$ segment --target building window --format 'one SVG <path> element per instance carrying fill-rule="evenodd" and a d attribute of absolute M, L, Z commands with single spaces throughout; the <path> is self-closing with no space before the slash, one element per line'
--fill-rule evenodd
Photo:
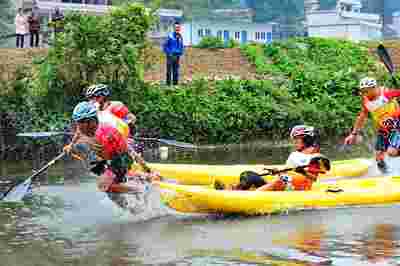
<path fill-rule="evenodd" d="M 235 32 L 234 36 L 235 38 L 235 40 L 240 40 L 240 32 Z"/>
<path fill-rule="evenodd" d="M 217 38 L 222 39 L 222 32 L 223 31 L 219 30 L 217 32 Z"/>
<path fill-rule="evenodd" d="M 255 40 L 260 40 L 261 38 L 261 33 L 259 32 L 255 32 Z"/>
<path fill-rule="evenodd" d="M 265 40 L 266 38 L 266 33 L 265 32 L 261 32 L 261 40 Z"/>
<path fill-rule="evenodd" d="M 203 29 L 199 29 L 198 32 L 198 37 L 203 37 L 204 35 L 204 30 Z"/>
<path fill-rule="evenodd" d="M 267 39 L 266 42 L 269 43 L 271 43 L 273 39 L 272 36 L 272 32 L 267 32 L 267 37 L 266 35 Z"/>
<path fill-rule="evenodd" d="M 211 36 L 212 35 L 211 30 L 212 29 L 205 29 L 205 35 L 207 36 Z"/>

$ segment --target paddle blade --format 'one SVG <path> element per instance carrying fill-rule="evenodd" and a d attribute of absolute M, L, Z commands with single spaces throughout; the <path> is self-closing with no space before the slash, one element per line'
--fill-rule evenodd
<path fill-rule="evenodd" d="M 16 202 L 20 201 L 27 195 L 32 193 L 32 186 L 31 188 L 32 183 L 32 179 L 30 177 L 23 182 L 14 187 L 8 192 L 7 192 L 2 200 L 5 201 L 12 202 Z"/>

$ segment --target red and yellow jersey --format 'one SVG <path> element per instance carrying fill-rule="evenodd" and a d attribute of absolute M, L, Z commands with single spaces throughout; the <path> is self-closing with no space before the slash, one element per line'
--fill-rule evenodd
<path fill-rule="evenodd" d="M 126 123 L 121 119 L 116 116 L 110 112 L 105 110 L 106 111 L 99 111 L 98 114 L 99 123 L 101 124 L 105 124 L 110 125 L 117 129 L 121 134 L 123 136 L 127 139 L 130 133 L 128 124 Z"/>
<path fill-rule="evenodd" d="M 400 90 L 389 90 L 381 87 L 381 94 L 374 100 L 370 100 L 365 96 L 362 103 L 363 109 L 371 114 L 373 120 L 374 126 L 377 130 L 387 130 L 387 120 L 393 118 L 400 110 L 399 104 L 395 98 L 400 96 Z"/>
<path fill-rule="evenodd" d="M 129 110 L 126 106 L 126 105 L 121 102 L 117 101 L 111 101 L 105 108 L 103 111 L 108 111 L 114 115 L 122 120 L 128 119 L 127 118 L 128 113 L 129 115 Z"/>

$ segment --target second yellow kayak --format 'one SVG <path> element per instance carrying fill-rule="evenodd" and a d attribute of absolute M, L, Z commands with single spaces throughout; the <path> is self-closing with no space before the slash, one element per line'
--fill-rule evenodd
<path fill-rule="evenodd" d="M 259 191 L 242 191 L 218 190 L 205 186 L 195 186 L 181 185 L 159 182 L 163 202 L 169 207 L 179 212 L 188 213 L 232 213 L 252 215 L 267 214 L 296 209 L 302 209 L 332 207 L 358 205 L 367 205 L 400 202 L 400 177 L 380 177 L 378 178 L 368 178 L 341 180 L 334 183 L 330 182 L 318 183 L 314 184 L 311 191 L 273 191 L 269 192 Z"/>
<path fill-rule="evenodd" d="M 284 165 L 210 165 L 188 164 L 170 164 L 150 163 L 149 167 L 159 172 L 164 177 L 176 180 L 178 183 L 188 185 L 207 185 L 212 184 L 216 179 L 226 185 L 230 185 L 238 182 L 240 174 L 245 171 L 252 171 L 260 173 L 265 172 L 263 168 L 276 168 L 281 169 L 285 167 Z M 360 158 L 350 160 L 334 161 L 332 164 L 332 169 L 326 174 L 320 176 L 321 179 L 340 177 L 352 177 L 361 176 L 367 173 L 369 168 L 373 163 L 373 161 L 369 159 Z"/>

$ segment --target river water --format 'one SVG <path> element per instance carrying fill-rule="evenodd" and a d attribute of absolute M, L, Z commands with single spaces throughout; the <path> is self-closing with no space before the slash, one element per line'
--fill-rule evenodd
<path fill-rule="evenodd" d="M 148 199 L 149 211 L 134 215 L 120 208 L 103 193 L 97 192 L 94 178 L 77 178 L 54 181 L 36 188 L 32 197 L 23 204 L 0 204 L 0 257 L 1 265 L 13 266 L 54 265 L 81 266 L 110 265 L 114 266 L 137 265 L 316 265 L 309 253 L 331 259 L 332 265 L 398 265 L 400 261 L 400 238 L 399 205 L 294 211 L 277 215 L 253 217 L 225 217 L 209 215 L 182 215 L 167 209 L 160 203 L 156 187 L 152 188 Z M 195 152 L 187 151 L 172 151 L 167 162 L 204 163 L 214 164 L 255 163 L 271 164 L 284 162 L 291 148 L 283 144 L 274 146 L 257 144 L 217 149 L 202 149 Z M 344 159 L 371 156 L 368 147 L 362 146 L 343 151 L 332 145 L 325 145 L 322 152 L 335 159 Z M 31 162 L 0 162 L 2 176 L 29 175 Z M 49 176 L 63 176 L 70 161 L 50 169 Z M 147 153 L 147 160 L 157 162 L 161 161 L 156 153 Z M 371 170 L 370 175 L 377 175 L 376 170 Z M 78 164 L 72 164 L 72 168 L 78 167 Z"/>

